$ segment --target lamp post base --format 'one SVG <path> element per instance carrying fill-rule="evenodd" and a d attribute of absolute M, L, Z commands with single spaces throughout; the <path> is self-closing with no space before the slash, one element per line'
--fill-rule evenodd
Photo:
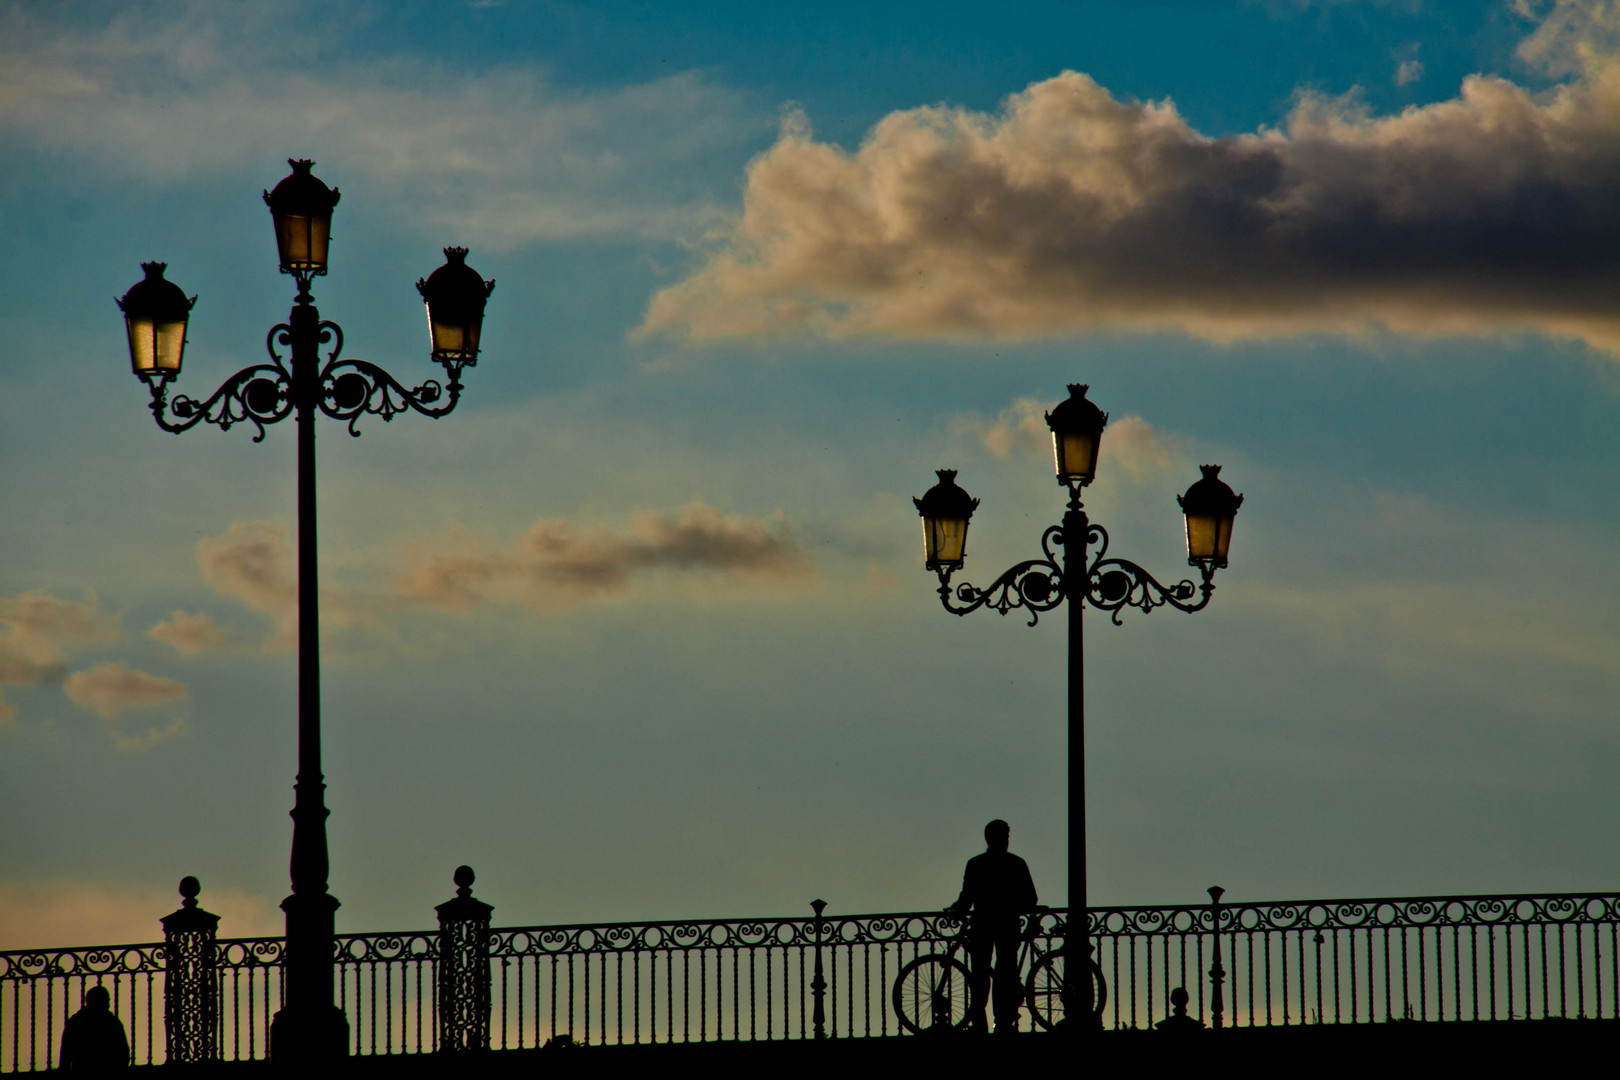
<path fill-rule="evenodd" d="M 350 1037 L 350 1025 L 343 1011 L 335 1005 L 320 1005 L 297 1007 L 289 1005 L 276 1013 L 272 1021 L 270 1035 L 270 1060 L 277 1065 L 327 1063 L 347 1056 Z"/>

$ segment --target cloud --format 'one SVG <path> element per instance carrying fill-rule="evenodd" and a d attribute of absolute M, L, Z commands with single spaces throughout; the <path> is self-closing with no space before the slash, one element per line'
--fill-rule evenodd
<path fill-rule="evenodd" d="M 1424 73 L 1424 64 L 1418 59 L 1409 59 L 1401 62 L 1398 66 L 1393 80 L 1397 86 L 1405 86 L 1420 81 Z"/>
<path fill-rule="evenodd" d="M 1137 416 L 1129 415 L 1111 419 L 1105 430 L 1101 446 L 1102 462 L 1107 468 L 1122 467 L 1133 481 L 1140 482 L 1181 469 L 1185 471 L 1190 456 L 1179 447 L 1177 438 Z M 1052 461 L 1053 450 L 1051 433 L 1044 416 L 1057 403 L 1029 398 L 1019 398 L 993 418 L 967 416 L 959 418 L 958 423 L 977 438 L 998 458 L 1011 454 Z"/>
<path fill-rule="evenodd" d="M 161 620 L 146 631 L 147 637 L 172 646 L 183 655 L 189 656 L 224 647 L 228 643 L 225 633 L 211 617 L 205 614 L 192 614 L 176 609 L 167 620 Z"/>
<path fill-rule="evenodd" d="M 335 58 L 349 30 L 345 15 L 308 4 L 197 3 L 120 9 L 106 24 L 89 30 L 52 22 L 45 11 L 12 5 L 0 17 L 0 139 L 13 152 L 75 155 L 115 175 L 161 184 L 194 183 L 197 177 L 281 167 L 267 147 L 288 147 L 319 162 L 319 174 L 348 191 L 365 190 L 368 205 L 396 214 L 399 223 L 436 239 L 449 236 L 478 247 L 507 248 L 534 240 L 595 236 L 695 237 L 721 219 L 708 194 L 704 162 L 769 130 L 767 117 L 743 96 L 689 72 L 612 90 L 571 93 L 550 86 L 540 69 L 516 66 L 466 73 L 429 60 Z"/>
<path fill-rule="evenodd" d="M 1602 17 L 1554 34 L 1550 20 L 1525 45 L 1546 64 L 1578 71 L 1571 81 L 1539 94 L 1489 75 L 1469 76 L 1455 99 L 1374 117 L 1355 99 L 1302 94 L 1282 128 L 1211 138 L 1192 130 L 1170 102 L 1120 101 L 1085 74 L 1068 71 L 1014 94 L 994 116 L 948 107 L 915 108 L 883 117 L 854 152 L 815 139 L 802 115 L 787 118 L 774 145 L 747 167 L 743 217 L 687 278 L 653 295 L 636 336 L 666 333 L 696 341 L 781 336 L 1038 339 L 1107 331 L 1178 331 L 1218 342 L 1308 333 L 1359 335 L 1384 330 L 1417 335 L 1538 333 L 1620 353 L 1620 202 L 1620 63 L 1592 22 L 1608 26 L 1612 4 Z"/>
<path fill-rule="evenodd" d="M 1620 52 L 1620 4 L 1612 0 L 1558 0 L 1550 5 L 1539 0 L 1514 0 L 1513 7 L 1520 16 L 1538 23 L 1537 27 L 1516 49 L 1517 56 L 1526 63 L 1554 77 L 1592 74 L 1611 64 Z"/>
<path fill-rule="evenodd" d="M 57 599 L 43 590 L 32 590 L 13 597 L 0 598 L 0 622 L 5 628 L 0 637 L 0 686 L 54 685 L 61 683 L 66 673 L 65 662 L 70 648 L 115 641 L 120 633 L 117 617 L 103 610 L 96 594 L 88 590 L 80 603 Z M 15 710 L 0 697 L 0 724 L 15 718 Z"/>
<path fill-rule="evenodd" d="M 128 709 L 154 706 L 185 699 L 188 695 L 185 685 L 173 679 L 152 675 L 130 667 L 122 660 L 99 664 L 68 676 L 62 687 L 69 699 L 82 706 L 93 710 L 109 721 L 116 720 Z"/>
<path fill-rule="evenodd" d="M 234 523 L 222 536 L 201 539 L 197 545 L 197 557 L 204 580 L 219 593 L 240 600 L 253 610 L 269 615 L 275 624 L 275 632 L 269 644 L 280 649 L 291 648 L 296 642 L 298 617 L 295 564 L 288 525 L 254 521 Z"/>
<path fill-rule="evenodd" d="M 616 534 L 602 527 L 586 533 L 566 521 L 540 520 L 510 549 L 500 549 L 469 533 L 448 537 L 437 550 L 411 549 L 393 585 L 399 596 L 438 609 L 467 612 L 488 601 L 515 599 L 548 612 L 625 592 L 633 576 L 660 570 L 711 575 L 777 587 L 801 582 L 812 574 L 811 558 L 789 534 L 784 522 L 728 516 L 704 504 L 692 504 L 677 512 L 647 512 L 635 516 L 628 531 Z"/>
<path fill-rule="evenodd" d="M 205 581 L 220 594 L 242 601 L 251 609 L 269 616 L 275 627 L 264 648 L 279 652 L 296 646 L 299 621 L 296 560 L 292 545 L 290 527 L 283 523 L 252 521 L 234 523 L 223 535 L 201 539 L 197 545 L 198 564 Z M 375 601 L 347 590 L 323 587 L 320 592 L 320 615 L 323 631 L 375 624 L 379 614 Z"/>

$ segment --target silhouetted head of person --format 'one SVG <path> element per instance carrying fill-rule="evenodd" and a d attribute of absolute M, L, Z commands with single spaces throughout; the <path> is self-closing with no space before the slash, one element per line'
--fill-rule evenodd
<path fill-rule="evenodd" d="M 98 985 L 91 988 L 85 994 L 83 1001 L 84 1007 L 97 1011 L 110 1011 L 110 995 L 106 988 Z"/>
<path fill-rule="evenodd" d="M 1010 839 L 1010 826 L 1006 821 L 999 819 L 994 819 L 985 826 L 984 834 L 988 850 L 1002 852 L 1008 851 Z"/>

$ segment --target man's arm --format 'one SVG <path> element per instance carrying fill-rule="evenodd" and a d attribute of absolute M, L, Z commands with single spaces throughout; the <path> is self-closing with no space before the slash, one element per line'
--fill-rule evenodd
<path fill-rule="evenodd" d="M 1032 911 L 1036 908 L 1038 901 L 1036 890 L 1027 863 L 1020 859 L 1020 865 L 1022 872 L 1021 892 L 1020 899 L 1022 911 L 1027 912 Z"/>
<path fill-rule="evenodd" d="M 970 859 L 965 868 L 962 890 L 957 900 L 945 909 L 946 913 L 956 916 L 963 916 L 972 908 L 977 898 L 977 891 L 974 880 L 974 862 Z"/>

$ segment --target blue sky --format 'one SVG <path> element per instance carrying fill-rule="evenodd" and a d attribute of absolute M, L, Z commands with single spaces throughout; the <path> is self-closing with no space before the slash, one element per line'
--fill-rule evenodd
<path fill-rule="evenodd" d="M 1185 902 L 1217 882 L 1235 899 L 1603 888 L 1614 865 L 1620 620 L 1613 597 L 1620 449 L 1614 186 L 1620 179 L 1620 21 L 1612 4 L 1303 3 L 957 6 L 527 4 L 8 4 L 0 14 L 0 232 L 10 249 L 0 315 L 0 506 L 0 945 L 153 936 L 181 875 L 197 874 L 227 933 L 275 932 L 285 880 L 295 729 L 286 539 L 293 508 L 291 431 L 165 434 L 153 426 L 113 302 L 154 258 L 197 300 L 180 390 L 200 395 L 249 362 L 290 303 L 260 196 L 300 156 L 343 193 L 319 306 L 345 328 L 347 350 L 413 383 L 430 374 L 415 283 L 456 243 L 494 280 L 481 360 L 454 415 L 321 430 L 325 757 L 340 928 L 425 926 L 464 861 L 504 924 L 795 912 L 819 895 L 838 911 L 931 908 L 951 900 L 985 819 L 1005 817 L 1046 901 L 1064 900 L 1063 622 L 946 616 L 923 569 L 911 502 L 945 465 L 979 498 L 965 578 L 981 583 L 1026 556 L 1063 509 L 1038 415 L 1078 380 L 1113 417 L 1088 505 L 1123 554 L 1168 577 L 1185 565 L 1174 498 L 1209 460 L 1247 497 L 1211 609 L 1088 623 L 1088 747 L 1093 902 Z"/>

